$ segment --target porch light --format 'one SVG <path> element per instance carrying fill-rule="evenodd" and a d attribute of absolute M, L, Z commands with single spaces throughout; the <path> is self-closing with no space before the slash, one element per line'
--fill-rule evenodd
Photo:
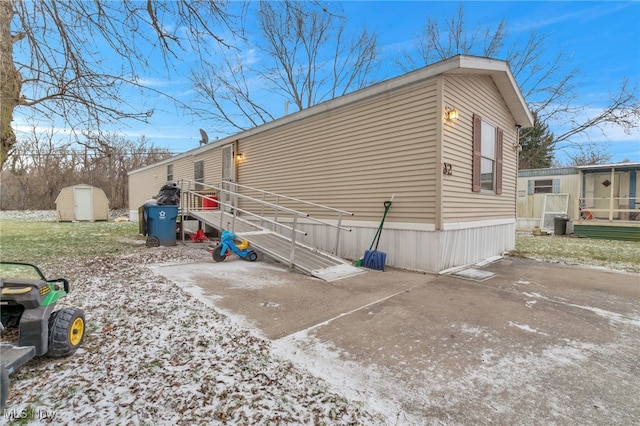
<path fill-rule="evenodd" d="M 446 118 L 451 121 L 454 121 L 458 119 L 458 112 L 456 108 L 452 108 L 446 107 Z"/>
<path fill-rule="evenodd" d="M 237 161 L 242 161 L 246 158 L 245 157 L 242 153 L 238 153 L 236 156 Z"/>

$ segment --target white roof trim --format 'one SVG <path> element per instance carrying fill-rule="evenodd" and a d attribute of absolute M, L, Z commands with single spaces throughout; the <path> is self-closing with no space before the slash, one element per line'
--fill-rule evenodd
<path fill-rule="evenodd" d="M 507 62 L 488 58 L 460 55 L 430 65 L 408 73 L 373 85 L 294 113 L 259 126 L 224 138 L 217 141 L 188 151 L 184 153 L 142 168 L 128 172 L 131 174 L 164 164 L 169 164 L 178 159 L 195 155 L 232 142 L 238 139 L 242 139 L 328 111 L 392 90 L 436 77 L 443 74 L 469 74 L 490 75 L 493 79 L 513 116 L 517 124 L 525 128 L 533 126 L 533 117 L 527 105 Z"/>
<path fill-rule="evenodd" d="M 576 166 L 576 168 L 581 170 L 592 169 L 616 168 L 627 168 L 640 167 L 640 162 L 630 162 L 628 163 L 619 163 L 599 165 Z"/>

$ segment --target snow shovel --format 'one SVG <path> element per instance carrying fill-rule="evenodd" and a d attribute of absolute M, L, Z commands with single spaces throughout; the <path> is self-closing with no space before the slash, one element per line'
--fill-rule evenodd
<path fill-rule="evenodd" d="M 392 200 L 383 202 L 385 209 L 382 219 L 369 250 L 365 251 L 362 263 L 364 267 L 371 269 L 384 271 L 386 260 L 386 253 L 377 250 L 383 227 L 386 216 L 392 204 L 393 197 L 392 195 Z M 374 244 L 375 242 L 375 248 L 373 251 Z"/>

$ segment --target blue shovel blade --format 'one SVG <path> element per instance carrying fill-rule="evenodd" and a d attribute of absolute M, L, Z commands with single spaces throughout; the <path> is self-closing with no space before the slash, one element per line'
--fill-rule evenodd
<path fill-rule="evenodd" d="M 363 266 L 367 268 L 377 270 L 384 271 L 386 260 L 386 253 L 380 251 L 370 250 L 366 250 L 364 255 L 363 262 Z"/>

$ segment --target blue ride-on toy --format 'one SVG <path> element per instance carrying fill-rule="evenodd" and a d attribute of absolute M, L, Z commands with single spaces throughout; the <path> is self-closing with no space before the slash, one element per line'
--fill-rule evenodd
<path fill-rule="evenodd" d="M 236 239 L 240 239 L 236 235 L 229 231 L 222 231 L 221 238 L 217 246 L 210 247 L 210 251 L 214 260 L 217 262 L 223 261 L 234 253 L 241 258 L 252 262 L 258 259 L 257 253 L 253 250 L 248 248 L 249 244 L 247 240 L 241 240 L 236 244 Z"/>

